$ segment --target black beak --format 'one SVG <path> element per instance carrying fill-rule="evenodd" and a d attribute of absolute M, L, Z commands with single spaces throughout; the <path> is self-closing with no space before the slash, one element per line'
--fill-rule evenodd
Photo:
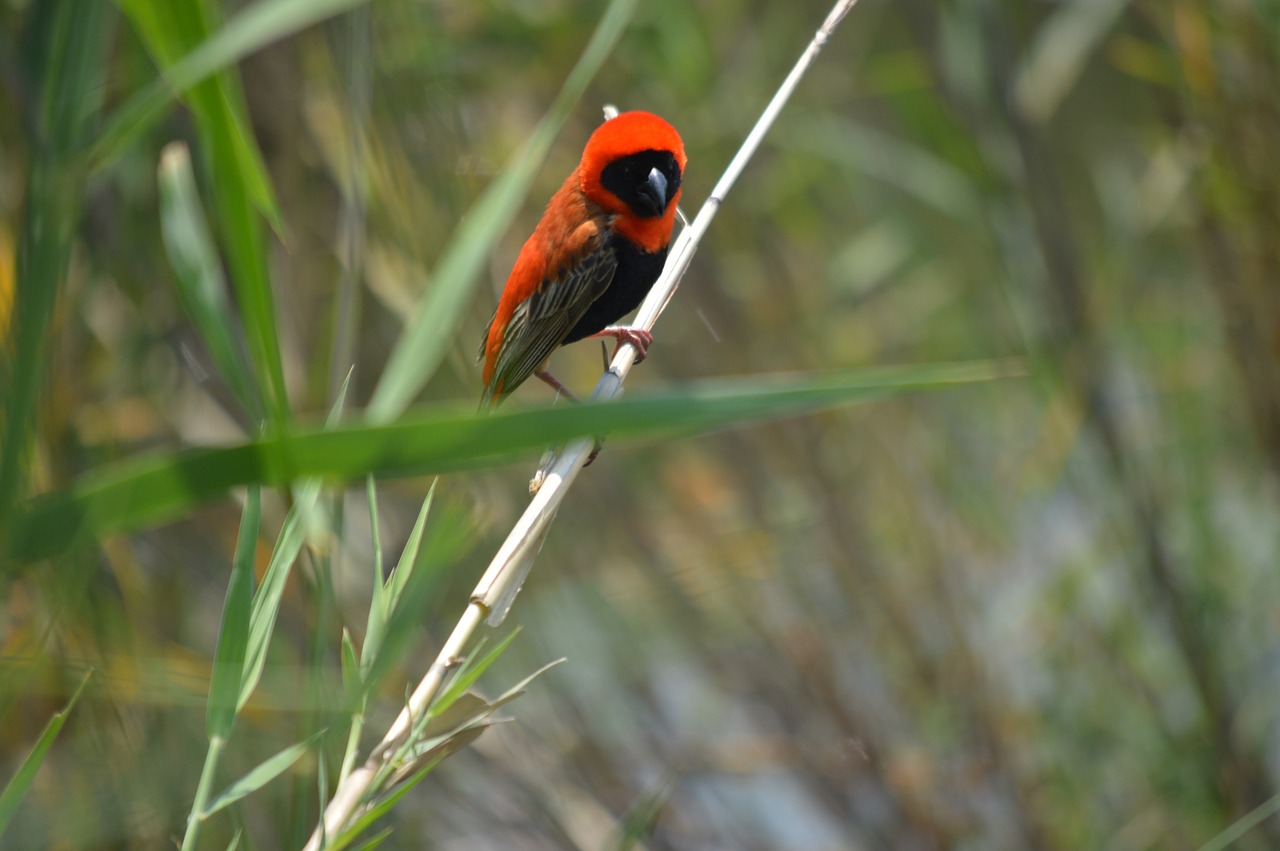
<path fill-rule="evenodd" d="M 664 174 L 657 168 L 653 168 L 649 173 L 645 182 L 637 187 L 637 193 L 640 199 L 653 216 L 661 216 L 667 205 L 667 194 L 668 182 Z"/>

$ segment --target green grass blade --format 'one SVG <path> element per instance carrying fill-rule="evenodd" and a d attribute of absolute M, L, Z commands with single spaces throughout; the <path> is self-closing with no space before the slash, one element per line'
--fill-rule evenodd
<path fill-rule="evenodd" d="M 343 629 L 340 651 L 341 671 L 344 690 L 348 705 L 353 711 L 359 709 L 363 690 L 361 680 L 359 659 L 349 630 Z"/>
<path fill-rule="evenodd" d="M 388 620 L 401 600 L 418 558 L 423 533 L 435 491 L 435 482 L 433 482 L 394 570 L 385 583 L 380 574 L 374 577 L 374 594 L 371 602 L 365 637 L 361 652 L 361 671 L 367 675 L 380 651 Z M 375 564 L 380 565 L 382 560 L 376 559 Z"/>
<path fill-rule="evenodd" d="M 372 851 L 382 845 L 393 833 L 393 829 L 388 827 L 363 842 L 359 845 L 354 847 L 352 851 Z"/>
<path fill-rule="evenodd" d="M 416 563 L 426 521 L 430 515 L 439 478 L 432 481 L 410 535 L 407 539 L 397 564 L 389 579 L 389 595 L 393 605 L 400 599 L 413 572 Z"/>
<path fill-rule="evenodd" d="M 455 328 L 471 299 L 472 292 L 499 236 L 507 229 L 566 118 L 620 38 L 636 6 L 636 0 L 613 0 L 550 108 L 512 164 L 489 187 L 463 219 L 431 279 L 431 286 L 418 312 L 399 339 L 373 393 L 367 412 L 370 422 L 386 423 L 398 416 L 430 378 L 453 341 Z"/>
<path fill-rule="evenodd" d="M 652 395 L 627 397 L 610 403 L 508 411 L 485 416 L 449 412 L 416 414 L 391 425 L 357 425 L 325 430 L 306 430 L 237 445 L 132 460 L 86 475 L 71 488 L 41 497 L 24 507 L 10 545 L 13 556 L 27 560 L 54 555 L 77 543 L 181 515 L 202 503 L 225 495 L 231 487 L 254 483 L 279 487 L 312 476 L 352 481 L 372 472 L 401 475 L 437 473 L 509 462 L 526 452 L 582 435 L 609 434 L 613 439 L 685 436 L 763 420 L 793 416 L 884 397 L 1020 375 L 1021 364 L 987 361 L 701 381 Z"/>
<path fill-rule="evenodd" d="M 382 637 L 365 670 L 364 683 L 366 693 L 377 686 L 418 635 L 422 627 L 423 615 L 433 587 L 432 579 L 457 564 L 471 544 L 469 515 L 461 509 L 449 507 L 438 510 L 439 517 L 432 525 L 432 530 L 418 549 L 412 574 L 390 608 Z"/>
<path fill-rule="evenodd" d="M 438 715 L 448 709 L 450 705 L 471 687 L 488 668 L 507 648 L 519 633 L 518 629 L 509 633 L 491 650 L 483 656 L 478 656 L 480 648 L 471 654 L 450 681 L 449 685 L 430 706 L 429 715 Z"/>
<path fill-rule="evenodd" d="M 1197 851 L 1224 851 L 1247 833 L 1271 816 L 1280 811 L 1280 794 L 1276 794 L 1233 823 L 1227 828 L 1200 847 Z"/>
<path fill-rule="evenodd" d="M 116 113 L 89 153 L 89 161 L 94 170 L 102 168 L 130 146 L 163 116 L 173 99 L 212 75 L 269 45 L 328 18 L 365 3 L 370 0 L 260 0 L 230 18 L 224 27 L 164 70 L 163 77 L 134 96 Z"/>
<path fill-rule="evenodd" d="M 224 133 L 234 154 L 235 178 L 246 185 L 255 204 L 278 230 L 282 224 L 278 203 L 253 135 L 242 93 L 232 76 L 223 70 L 193 85 L 184 98 L 201 128 L 201 136 L 207 138 L 211 128 L 221 125 L 231 132 Z M 156 3 L 149 0 L 116 0 L 141 36 L 148 50 L 162 68 L 170 66 L 211 37 L 219 10 L 208 0 L 179 3 Z"/>
<path fill-rule="evenodd" d="M 14 301 L 9 324 L 13 338 L 0 348 L 0 540 L 6 539 L 13 519 L 12 506 L 25 488 L 25 472 L 36 414 L 38 392 L 44 376 L 54 306 L 63 287 L 74 234 L 79 221 L 83 199 L 83 175 L 69 164 L 93 133 L 102 95 L 106 48 L 110 31 L 104 3 L 63 4 L 52 13 L 42 67 L 38 126 L 30 128 L 33 153 L 27 174 L 27 191 L 21 237 L 16 255 Z"/>
<path fill-rule="evenodd" d="M 261 763 L 221 792 L 217 797 L 212 800 L 202 816 L 207 818 L 261 788 L 281 774 L 297 762 L 318 739 L 318 735 L 288 747 Z"/>
<path fill-rule="evenodd" d="M 0 836 L 2 836 L 18 810 L 49 750 L 92 675 L 92 671 L 88 671 L 65 707 L 50 718 L 41 735 L 8 784 L 0 795 Z"/>
<path fill-rule="evenodd" d="M 439 758 L 430 762 L 417 772 L 397 786 L 394 790 L 358 818 L 344 831 L 325 846 L 325 851 L 342 851 L 350 846 L 361 833 L 393 808 L 395 804 L 424 779 L 439 762 Z"/>
<path fill-rule="evenodd" d="M 278 428 L 287 420 L 289 409 L 283 375 L 273 297 L 267 269 L 266 243 L 256 210 L 263 209 L 277 230 L 282 229 L 279 211 L 249 125 L 241 91 L 233 75 L 218 66 L 185 89 L 184 96 L 194 116 L 209 177 L 215 217 L 235 291 L 258 386 L 266 389 L 269 403 L 265 406 L 268 429 Z M 206 3 L 156 4 L 138 0 L 119 0 L 160 65 L 169 67 L 161 81 L 182 77 L 182 69 L 211 45 L 222 43 L 228 31 L 241 32 L 230 25 L 210 35 L 212 11 Z M 231 47 L 261 39 L 261 33 L 241 23 L 247 18 L 250 25 L 263 26 L 262 16 L 252 13 L 287 7 L 300 11 L 297 3 L 266 1 L 239 15 L 233 23 L 243 28 L 241 42 L 232 41 Z M 173 85 L 176 92 L 184 92 L 182 85 Z"/>
<path fill-rule="evenodd" d="M 260 587 L 254 597 L 249 624 L 247 649 L 240 682 L 236 711 L 242 708 L 260 681 L 284 589 L 293 565 L 306 539 L 306 517 L 315 505 L 320 491 L 319 482 L 308 482 L 299 488 L 293 504 L 287 514 Z"/>
<path fill-rule="evenodd" d="M 255 420 L 263 417 L 264 407 L 233 332 L 238 323 L 226 297 L 226 287 L 221 264 L 201 206 L 188 152 L 184 144 L 174 143 L 167 147 L 161 157 L 158 182 L 162 230 L 171 265 L 174 269 L 180 300 L 216 367 L 246 410 Z"/>
<path fill-rule="evenodd" d="M 235 720 L 248 645 L 250 618 L 253 605 L 253 570 L 261 512 L 259 488 L 251 486 L 242 515 L 242 520 L 226 596 L 210 685 L 206 733 L 211 737 L 229 738 Z"/>

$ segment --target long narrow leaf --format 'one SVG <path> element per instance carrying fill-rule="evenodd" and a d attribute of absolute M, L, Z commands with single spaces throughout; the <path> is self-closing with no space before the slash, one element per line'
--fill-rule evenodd
<path fill-rule="evenodd" d="M 350 426 L 264 438 L 255 442 L 129 461 L 83 478 L 72 488 L 40 498 L 25 507 L 10 544 L 13 556 L 30 560 L 62 552 L 75 543 L 174 517 L 243 484 L 283 485 L 312 476 L 351 480 L 371 472 L 404 475 L 467 469 L 511 461 L 524 452 L 584 435 L 611 434 L 614 438 L 689 435 L 762 420 L 797 415 L 883 397 L 1020 375 L 1021 365 L 1004 362 L 967 363 L 901 367 L 696 382 L 648 397 L 635 396 L 604 404 L 504 412 L 488 416 L 453 413 L 420 414 L 386 426 Z"/>
<path fill-rule="evenodd" d="M 306 740 L 288 747 L 261 763 L 221 792 L 217 797 L 212 800 L 202 816 L 207 818 L 264 786 L 297 762 L 316 741 L 319 734 Z"/>
<path fill-rule="evenodd" d="M 0 836 L 2 836 L 18 810 L 49 750 L 92 675 L 92 671 L 88 671 L 65 707 L 50 718 L 41 735 L 8 784 L 0 795 Z"/>
<path fill-rule="evenodd" d="M 391 576 L 384 582 L 379 574 L 374 576 L 374 593 L 371 601 L 365 637 L 361 651 L 361 671 L 367 675 L 377 657 L 380 650 L 387 623 L 404 594 L 404 589 L 410 578 L 417 561 L 426 521 L 429 514 L 435 491 L 435 482 L 424 500 L 415 524 L 403 548 L 401 555 Z M 375 565 L 380 565 L 380 560 L 375 560 Z"/>
<path fill-rule="evenodd" d="M 242 708 L 260 681 L 284 590 L 293 565 L 306 539 L 306 516 L 314 507 L 320 491 L 320 483 L 312 481 L 300 487 L 285 520 L 260 587 L 253 599 L 245 661 L 242 671 L 236 710 Z"/>
<path fill-rule="evenodd" d="M 250 620 L 253 603 L 253 570 L 261 511 L 259 489 L 251 486 L 242 515 L 242 519 L 225 601 L 210 685 L 207 720 L 207 736 L 226 739 L 230 734 L 235 720 L 248 645 Z"/>

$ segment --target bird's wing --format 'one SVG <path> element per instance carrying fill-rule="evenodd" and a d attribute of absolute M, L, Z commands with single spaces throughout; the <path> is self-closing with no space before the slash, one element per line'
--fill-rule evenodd
<path fill-rule="evenodd" d="M 587 251 L 577 261 L 562 267 L 558 274 L 544 279 L 538 289 L 516 307 L 504 330 L 491 381 L 485 388 L 484 402 L 501 397 L 527 379 L 563 341 L 591 305 L 605 291 L 613 277 L 617 266 L 616 253 L 608 248 L 598 230 L 587 243 Z"/>

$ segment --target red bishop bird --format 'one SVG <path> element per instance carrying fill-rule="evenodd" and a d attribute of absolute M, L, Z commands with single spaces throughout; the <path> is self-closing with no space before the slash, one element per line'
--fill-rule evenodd
<path fill-rule="evenodd" d="M 612 337 L 637 347 L 637 361 L 642 360 L 653 337 L 645 330 L 612 324 L 639 306 L 662 270 L 670 243 L 686 157 L 680 136 L 670 124 L 652 113 L 625 112 L 602 124 L 589 138 L 578 166 L 551 199 L 542 218 L 520 252 L 489 325 L 481 349 L 484 388 L 481 407 L 496 405 L 532 374 L 566 395 L 572 396 L 545 368 L 556 347 L 590 337 Z"/>

